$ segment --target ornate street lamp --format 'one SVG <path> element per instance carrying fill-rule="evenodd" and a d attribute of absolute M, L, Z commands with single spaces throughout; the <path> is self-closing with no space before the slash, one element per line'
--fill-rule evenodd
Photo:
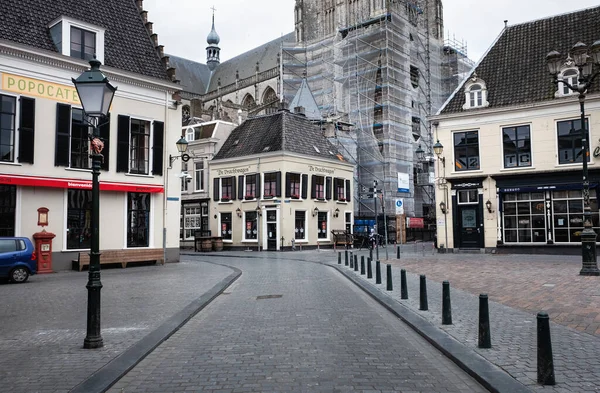
<path fill-rule="evenodd" d="M 596 242 L 597 234 L 593 229 L 589 190 L 588 165 L 589 148 L 588 144 L 589 136 L 586 124 L 584 103 L 587 91 L 595 79 L 600 73 L 600 68 L 593 72 L 594 65 L 600 65 L 600 40 L 596 40 L 589 48 L 583 42 L 578 42 L 571 48 L 570 55 L 567 61 L 563 61 L 560 53 L 556 51 L 549 52 L 545 59 L 553 79 L 553 83 L 557 85 L 561 83 L 572 91 L 578 93 L 580 108 L 580 117 L 583 157 L 582 161 L 583 177 L 582 183 L 584 207 L 584 229 L 581 235 L 582 243 L 582 268 L 579 275 L 600 276 L 600 271 L 597 265 Z M 574 86 L 566 80 L 559 80 L 558 76 L 564 65 L 573 65 L 577 67 L 579 74 L 578 83 Z"/>
<path fill-rule="evenodd" d="M 415 152 L 417 156 L 417 158 L 421 161 L 423 161 L 425 152 L 422 148 L 420 144 L 419 143 L 418 147 Z"/>
<path fill-rule="evenodd" d="M 448 188 L 446 183 L 445 185 L 445 157 L 443 156 L 443 152 L 444 148 L 438 139 L 437 141 L 433 146 L 434 152 L 438 158 L 438 162 L 442 162 L 443 172 L 442 176 L 444 183 L 443 185 L 444 189 L 444 200 L 440 202 L 439 206 L 442 213 L 446 216 L 447 212 L 447 207 L 446 202 L 448 199 Z M 445 242 L 444 247 L 444 252 L 447 252 L 448 246 L 448 238 L 447 217 L 444 217 Z M 439 163 L 438 164 L 438 176 L 440 172 Z"/>
<path fill-rule="evenodd" d="M 100 138 L 98 125 L 99 119 L 107 116 L 117 87 L 112 86 L 100 70 L 101 62 L 94 58 L 90 62 L 91 69 L 85 71 L 76 79 L 72 79 L 75 86 L 85 114 L 89 117 L 93 132 L 89 135 L 92 164 L 92 205 L 91 226 L 92 232 L 90 252 L 90 261 L 87 287 L 88 291 L 87 326 L 87 332 L 84 342 L 84 348 L 90 349 L 103 347 L 103 340 L 101 334 L 101 303 L 100 291 L 102 287 L 100 275 L 99 228 L 99 177 L 101 164 L 103 157 L 101 153 L 105 144 Z"/>
<path fill-rule="evenodd" d="M 172 167 L 173 162 L 180 157 L 184 163 L 189 161 L 191 157 L 186 153 L 188 148 L 188 141 L 183 137 L 182 137 L 176 142 L 176 146 L 179 153 L 182 153 L 178 156 L 174 156 L 170 155 L 169 158 L 169 167 Z"/>

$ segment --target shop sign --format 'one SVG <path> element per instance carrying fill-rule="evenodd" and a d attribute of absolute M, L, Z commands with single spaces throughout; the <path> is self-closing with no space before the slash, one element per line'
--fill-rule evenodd
<path fill-rule="evenodd" d="M 15 185 L 35 187 L 64 188 L 71 188 L 88 190 L 92 190 L 92 180 L 86 180 L 68 179 L 14 175 L 0 175 L 0 184 Z M 129 183 L 109 182 L 100 182 L 99 186 L 101 191 L 143 192 L 146 193 L 162 193 L 165 189 L 160 185 L 153 185 Z"/>
<path fill-rule="evenodd" d="M 219 176 L 230 175 L 243 174 L 248 173 L 250 169 L 249 165 L 248 167 L 240 168 L 220 169 L 216 169 L 217 175 Z"/>
<path fill-rule="evenodd" d="M 75 86 L 63 85 L 6 73 L 2 73 L 2 90 L 24 95 L 37 97 L 64 102 L 80 106 L 81 104 Z"/>
<path fill-rule="evenodd" d="M 330 174 L 334 174 L 335 172 L 335 170 L 333 169 L 321 166 L 315 166 L 309 165 L 309 172 L 313 172 Z"/>
<path fill-rule="evenodd" d="M 410 228 L 424 228 L 424 218 L 420 218 L 408 217 L 407 220 L 407 227 Z"/>

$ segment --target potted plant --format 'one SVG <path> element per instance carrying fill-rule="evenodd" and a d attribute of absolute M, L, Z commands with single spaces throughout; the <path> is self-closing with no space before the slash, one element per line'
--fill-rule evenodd
<path fill-rule="evenodd" d="M 246 194 L 245 197 L 246 200 L 255 199 L 255 196 L 251 194 Z"/>
<path fill-rule="evenodd" d="M 229 195 L 224 195 L 221 197 L 221 201 L 224 202 L 229 202 L 231 199 Z"/>
<path fill-rule="evenodd" d="M 299 194 L 291 194 L 291 199 L 298 199 L 300 198 Z"/>

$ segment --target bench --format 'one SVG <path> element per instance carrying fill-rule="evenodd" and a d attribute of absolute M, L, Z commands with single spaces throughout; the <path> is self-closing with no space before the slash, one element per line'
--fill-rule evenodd
<path fill-rule="evenodd" d="M 109 264 L 114 264 L 119 263 L 124 268 L 131 262 L 141 262 L 154 261 L 164 263 L 164 252 L 162 248 L 155 248 L 151 249 L 142 248 L 138 249 L 108 250 L 100 250 L 100 265 Z M 73 269 L 76 270 L 82 271 L 83 267 L 90 265 L 90 257 L 89 252 L 80 252 L 77 261 L 73 261 Z"/>
<path fill-rule="evenodd" d="M 353 235 L 345 230 L 332 230 L 331 232 L 333 236 L 333 238 L 334 246 L 341 245 L 345 246 L 346 247 L 353 245 Z"/>

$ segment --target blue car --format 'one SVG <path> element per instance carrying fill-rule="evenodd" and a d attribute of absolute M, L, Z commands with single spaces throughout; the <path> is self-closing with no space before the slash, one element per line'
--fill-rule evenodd
<path fill-rule="evenodd" d="M 17 283 L 25 283 L 30 275 L 36 274 L 37 270 L 37 262 L 34 247 L 30 239 L 23 237 L 0 237 L 0 278 L 7 278 L 11 281 Z"/>

